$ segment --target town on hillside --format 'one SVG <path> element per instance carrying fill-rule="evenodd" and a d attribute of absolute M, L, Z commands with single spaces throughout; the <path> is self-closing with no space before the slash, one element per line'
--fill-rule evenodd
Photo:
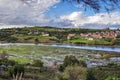
<path fill-rule="evenodd" d="M 120 35 L 120 31 L 118 30 L 114 31 L 107 31 L 103 32 L 105 31 L 100 32 L 90 33 L 81 33 L 80 35 L 83 37 L 87 38 L 89 40 L 98 39 L 105 38 L 109 38 L 113 39 L 119 36 Z"/>
<path fill-rule="evenodd" d="M 99 30 L 101 29 L 94 30 L 96 29 L 89 29 L 73 28 L 74 29 L 69 28 L 65 29 L 67 28 L 62 28 L 46 27 L 25 27 L 23 28 L 15 28 L 1 29 L 0 32 L 0 42 L 11 42 L 24 43 L 28 42 L 26 43 L 66 43 L 81 44 L 98 45 L 120 45 L 119 38 L 120 40 L 120 31 L 119 29 L 113 30 L 107 29 Z"/>

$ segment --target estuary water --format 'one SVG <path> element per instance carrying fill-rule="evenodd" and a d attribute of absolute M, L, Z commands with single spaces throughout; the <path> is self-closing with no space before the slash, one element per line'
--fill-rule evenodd
<path fill-rule="evenodd" d="M 61 44 L 51 43 L 47 44 L 43 43 L 39 44 L 27 43 L 0 43 L 0 46 L 4 46 L 17 45 L 17 46 L 24 45 L 29 45 L 33 46 L 31 45 L 36 46 L 46 46 L 57 47 L 70 48 L 84 49 L 89 50 L 95 50 L 106 51 L 119 52 L 120 52 L 120 47 L 104 46 L 85 46 L 87 45 L 81 46 L 74 45 L 66 44 Z"/>

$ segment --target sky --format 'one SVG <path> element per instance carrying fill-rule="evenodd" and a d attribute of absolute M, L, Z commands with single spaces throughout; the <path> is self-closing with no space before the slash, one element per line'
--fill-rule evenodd
<path fill-rule="evenodd" d="M 16 27 L 33 26 L 50 26 L 63 28 L 95 28 L 93 29 L 99 28 L 99 29 L 111 27 L 109 28 L 120 28 L 120 14 L 119 10 L 112 11 L 108 14 L 107 12 L 104 12 L 104 10 L 99 13 L 95 13 L 92 9 L 87 9 L 87 11 L 84 10 L 83 5 L 79 5 L 76 3 L 72 3 L 64 2 L 60 0 L 0 0 L 0 28 Z"/>

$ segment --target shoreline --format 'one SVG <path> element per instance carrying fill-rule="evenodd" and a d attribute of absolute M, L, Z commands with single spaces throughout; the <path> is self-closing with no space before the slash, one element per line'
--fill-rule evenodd
<path fill-rule="evenodd" d="M 6 43 L 11 44 L 37 44 L 35 45 L 40 44 L 45 44 L 49 45 L 52 44 L 61 45 L 65 45 L 78 46 L 86 46 L 99 47 L 107 47 L 116 48 L 120 48 L 120 45 L 94 45 L 90 44 L 92 45 L 88 44 L 79 44 L 67 43 L 63 43 L 49 42 L 44 42 L 40 43 L 42 42 L 37 43 L 29 42 L 0 42 L 0 44 L 8 44 Z"/>
<path fill-rule="evenodd" d="M 77 49 L 90 50 L 101 51 L 114 52 L 120 53 L 120 47 L 116 47 L 106 46 L 92 46 L 86 45 L 82 46 L 84 45 L 80 46 L 71 44 L 59 43 L 41 43 L 37 44 L 33 43 L 0 43 L 0 46 L 7 46 L 11 45 L 9 46 L 15 45 L 19 46 L 22 45 L 35 46 L 35 45 L 38 46 L 45 46 L 56 47 L 69 48 Z"/>

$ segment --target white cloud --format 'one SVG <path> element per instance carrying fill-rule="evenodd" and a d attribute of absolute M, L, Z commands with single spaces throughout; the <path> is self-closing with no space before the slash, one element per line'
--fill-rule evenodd
<path fill-rule="evenodd" d="M 85 26 L 85 25 L 89 26 L 89 24 L 102 25 L 108 25 L 106 24 L 112 25 L 116 25 L 116 24 L 120 25 L 120 13 L 116 12 L 110 13 L 109 15 L 106 13 L 102 13 L 96 14 L 93 16 L 86 16 L 85 13 L 81 12 L 74 12 L 70 14 L 66 15 L 62 15 L 62 16 L 55 18 L 57 19 L 51 18 L 55 20 L 51 20 L 49 16 L 45 15 L 45 14 L 50 8 L 51 7 L 56 8 L 58 7 L 54 5 L 58 3 L 62 0 L 0 0 L 0 24 L 1 27 L 5 27 L 1 25 L 5 25 L 7 27 L 8 25 L 12 25 L 11 27 L 15 25 L 46 25 L 62 27 L 78 27 Z"/>
<path fill-rule="evenodd" d="M 93 16 L 87 17 L 89 18 L 89 22 L 92 23 L 99 24 L 103 24 L 108 25 L 106 24 L 113 25 L 120 24 L 120 13 L 116 12 L 114 12 L 109 14 L 107 13 L 100 13 Z"/>
<path fill-rule="evenodd" d="M 61 16 L 60 18 L 63 20 L 65 21 L 63 22 L 67 21 L 68 23 L 68 21 L 74 25 L 76 27 L 84 26 L 90 24 L 91 24 L 94 25 L 92 24 L 97 25 L 111 25 L 109 26 L 114 25 L 120 25 L 120 13 L 118 12 L 114 12 L 109 14 L 107 13 L 98 13 L 92 16 L 87 16 L 82 12 L 73 12 L 73 13 L 66 15 Z"/>
<path fill-rule="evenodd" d="M 46 17 L 44 13 L 48 10 L 50 10 L 48 9 L 61 1 L 59 0 L 0 0 L 0 23 L 7 24 L 13 24 L 18 25 L 20 24 L 25 25 L 23 24 L 27 25 L 31 25 L 35 24 L 37 25 L 46 23 L 50 21 L 50 20 L 47 16 Z"/>

